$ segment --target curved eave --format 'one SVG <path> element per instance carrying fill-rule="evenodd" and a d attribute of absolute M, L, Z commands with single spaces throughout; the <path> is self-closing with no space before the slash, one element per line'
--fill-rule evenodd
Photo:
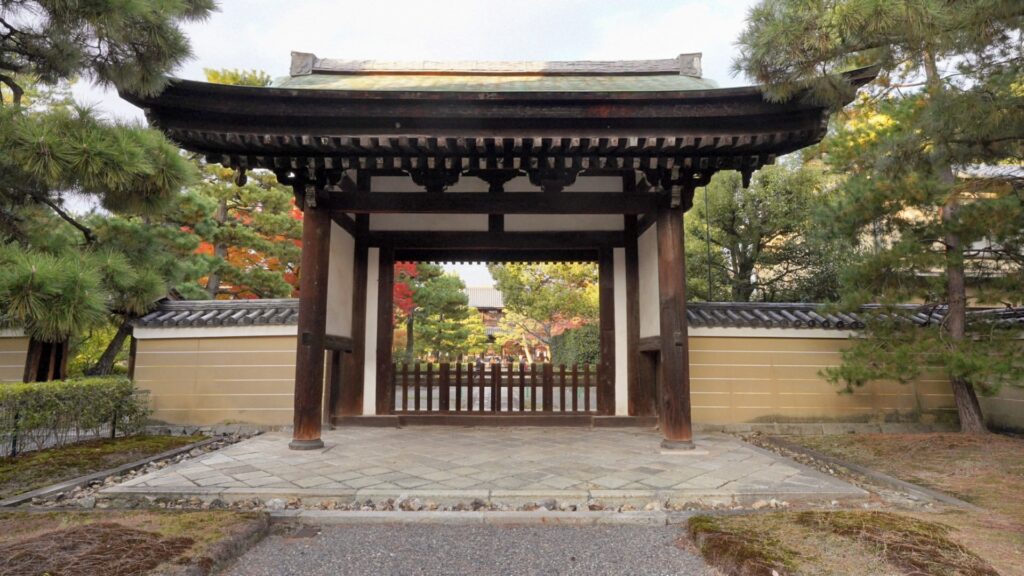
<path fill-rule="evenodd" d="M 616 158 L 640 156 L 669 158 L 754 157 L 749 166 L 771 162 L 773 157 L 813 144 L 824 135 L 828 110 L 797 98 L 780 104 L 767 101 L 759 87 L 657 92 L 461 92 L 361 91 L 242 87 L 172 79 L 163 92 L 156 96 L 121 95 L 146 111 L 148 119 L 184 148 L 202 153 L 227 165 L 258 167 L 296 166 L 311 158 L 335 158 L 339 166 L 355 160 L 359 167 L 378 166 L 406 169 L 426 156 L 453 159 L 465 167 L 485 158 L 523 159 L 546 156 Z M 875 76 L 872 68 L 851 72 L 848 76 L 858 86 Z"/>

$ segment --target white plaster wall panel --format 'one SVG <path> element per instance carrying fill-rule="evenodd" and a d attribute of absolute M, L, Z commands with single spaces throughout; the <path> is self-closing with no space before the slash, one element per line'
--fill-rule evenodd
<path fill-rule="evenodd" d="M 626 279 L 625 248 L 613 248 L 613 281 L 615 336 L 614 346 L 615 354 L 615 370 L 614 374 L 615 396 L 615 416 L 627 416 L 629 403 L 628 394 L 628 375 L 627 314 Z"/>
<path fill-rule="evenodd" d="M 569 215 L 553 214 L 507 214 L 505 218 L 505 232 L 570 231 L 623 231 L 624 223 L 624 217 L 618 214 L 596 215 L 573 214 Z"/>
<path fill-rule="evenodd" d="M 657 233 L 656 234 L 657 223 L 647 229 L 638 239 L 639 311 L 639 334 L 641 338 L 660 335 L 658 272 Z"/>
<path fill-rule="evenodd" d="M 327 303 L 326 334 L 351 338 L 354 268 L 354 238 L 344 229 L 332 222 L 331 227 L 327 293 Z"/>
<path fill-rule="evenodd" d="M 541 187 L 532 184 L 527 176 L 519 176 L 504 184 L 503 188 L 506 193 L 512 193 L 541 192 Z"/>
<path fill-rule="evenodd" d="M 564 192 L 597 192 L 616 193 L 623 192 L 623 179 L 619 176 L 581 176 L 576 179 L 575 183 L 563 189 Z"/>
<path fill-rule="evenodd" d="M 369 230 L 414 231 L 488 231 L 488 216 L 484 214 L 374 214 L 370 216 Z"/>
<path fill-rule="evenodd" d="M 371 193 L 392 192 L 425 192 L 424 188 L 415 184 L 409 176 L 375 176 L 370 179 L 370 189 Z"/>
<path fill-rule="evenodd" d="M 366 323 L 365 337 L 364 366 L 363 415 L 376 415 L 376 376 L 378 296 L 379 269 L 380 259 L 379 248 L 372 247 L 368 249 Z"/>
<path fill-rule="evenodd" d="M 613 193 L 622 192 L 623 188 L 622 178 L 618 176 L 579 176 L 573 184 L 564 188 L 565 192 L 606 192 Z M 409 176 L 376 176 L 371 179 L 370 192 L 425 192 L 424 188 L 414 183 Z M 489 189 L 489 184 L 478 177 L 462 175 L 456 183 L 447 187 L 446 192 L 471 193 L 487 193 Z M 504 184 L 504 190 L 509 193 L 540 192 L 541 188 L 531 183 L 526 175 L 515 178 Z"/>

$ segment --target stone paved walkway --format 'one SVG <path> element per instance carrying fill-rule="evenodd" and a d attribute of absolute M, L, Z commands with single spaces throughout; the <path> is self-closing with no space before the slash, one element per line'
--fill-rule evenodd
<path fill-rule="evenodd" d="M 363 498 L 375 499 L 404 495 L 465 502 L 473 499 L 512 504 L 543 498 L 574 501 L 595 498 L 607 501 L 737 501 L 744 504 L 762 498 L 823 501 L 864 497 L 865 493 L 851 485 L 723 434 L 698 435 L 697 444 L 703 455 L 663 454 L 659 447 L 660 437 L 655 431 L 636 429 L 545 428 L 479 428 L 426 426 L 402 428 L 348 427 L 324 433 L 325 449 L 312 451 L 290 451 L 287 446 L 289 436 L 281 432 L 261 435 L 195 459 L 176 464 L 103 491 L 109 494 L 194 495 L 238 499 L 246 497 Z"/>

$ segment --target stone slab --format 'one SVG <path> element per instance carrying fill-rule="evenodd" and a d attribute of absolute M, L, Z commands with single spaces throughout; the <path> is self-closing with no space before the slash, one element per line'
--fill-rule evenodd
<path fill-rule="evenodd" d="M 414 428 L 345 428 L 324 432 L 324 449 L 297 452 L 288 449 L 287 433 L 270 433 L 255 437 L 210 454 L 176 464 L 135 479 L 131 486 L 112 486 L 100 493 L 109 496 L 135 496 L 220 498 L 227 501 L 301 498 L 306 505 L 324 501 L 378 501 L 401 497 L 418 498 L 443 506 L 480 500 L 498 505 L 520 506 L 549 499 L 581 506 L 591 499 L 614 504 L 645 505 L 653 501 L 677 503 L 744 503 L 773 498 L 794 502 L 863 499 L 868 493 L 847 483 L 725 434 L 703 433 L 695 439 L 703 453 L 684 457 L 660 454 L 660 437 L 655 431 L 625 428 L 478 428 L 433 426 Z"/>

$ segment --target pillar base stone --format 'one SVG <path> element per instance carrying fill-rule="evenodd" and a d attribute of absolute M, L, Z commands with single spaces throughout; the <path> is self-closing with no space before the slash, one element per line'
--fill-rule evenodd
<path fill-rule="evenodd" d="M 675 440 L 663 439 L 660 446 L 664 450 L 693 450 L 695 446 L 692 440 Z"/>
<path fill-rule="evenodd" d="M 324 446 L 322 439 L 316 438 L 318 439 L 304 440 L 293 439 L 289 444 L 289 448 L 292 450 L 311 450 L 322 449 Z"/>

